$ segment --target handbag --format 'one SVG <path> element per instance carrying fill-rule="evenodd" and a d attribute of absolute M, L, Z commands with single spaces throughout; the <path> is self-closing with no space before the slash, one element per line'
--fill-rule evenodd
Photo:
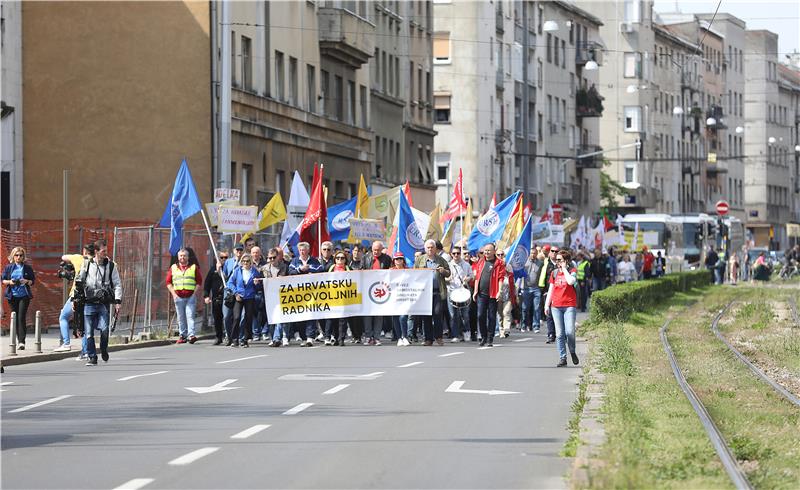
<path fill-rule="evenodd" d="M 236 300 L 234 292 L 228 289 L 225 289 L 225 292 L 223 302 L 226 307 L 231 308 L 235 305 Z"/>

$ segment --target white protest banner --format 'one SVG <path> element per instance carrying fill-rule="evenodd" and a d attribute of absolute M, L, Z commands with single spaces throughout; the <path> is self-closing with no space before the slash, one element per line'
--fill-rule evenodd
<path fill-rule="evenodd" d="M 218 222 L 217 227 L 219 232 L 226 233 L 246 233 L 254 231 L 256 227 L 258 210 L 256 206 L 238 206 L 222 205 L 218 207 Z"/>
<path fill-rule="evenodd" d="M 367 219 L 349 218 L 350 228 L 350 233 L 347 239 L 348 242 L 359 242 L 363 240 L 373 241 L 385 239 L 385 222 L 381 219 Z"/>
<path fill-rule="evenodd" d="M 269 323 L 284 323 L 319 319 L 363 316 L 431 315 L 434 271 L 429 269 L 403 269 L 399 270 L 364 270 L 285 276 L 264 280 L 265 304 Z"/>
<path fill-rule="evenodd" d="M 215 188 L 214 193 L 214 203 L 221 202 L 238 203 L 240 200 L 240 189 L 224 188 Z"/>
<path fill-rule="evenodd" d="M 551 235 L 551 225 L 549 221 L 539 222 L 540 223 L 533 224 L 532 229 L 532 240 L 536 242 L 548 241 Z"/>
<path fill-rule="evenodd" d="M 209 221 L 210 226 L 218 226 L 218 209 L 223 203 L 215 202 L 213 203 L 205 203 L 205 206 Z"/>

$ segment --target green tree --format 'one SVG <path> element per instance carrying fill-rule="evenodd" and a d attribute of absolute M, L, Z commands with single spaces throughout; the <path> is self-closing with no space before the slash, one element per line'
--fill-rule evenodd
<path fill-rule="evenodd" d="M 600 193 L 601 205 L 606 208 L 612 208 L 617 206 L 616 202 L 617 198 L 623 198 L 627 193 L 626 189 L 620 184 L 614 180 L 603 170 L 600 170 Z M 606 160 L 604 162 L 604 166 L 608 166 L 611 163 Z"/>

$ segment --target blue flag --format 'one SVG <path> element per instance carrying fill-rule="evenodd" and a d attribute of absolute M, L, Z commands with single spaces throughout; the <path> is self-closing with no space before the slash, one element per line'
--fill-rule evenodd
<path fill-rule="evenodd" d="M 327 212 L 328 228 L 330 235 L 331 241 L 341 241 L 346 240 L 349 235 L 350 229 L 349 219 L 354 217 L 358 198 L 353 196 L 353 198 L 333 206 L 329 207 Z"/>
<path fill-rule="evenodd" d="M 469 237 L 468 242 L 468 247 L 471 253 L 476 253 L 480 248 L 489 243 L 494 243 L 501 239 L 505 228 L 516 206 L 521 191 L 517 191 L 505 199 L 489 210 L 477 220 L 476 224 Z"/>
<path fill-rule="evenodd" d="M 202 206 L 193 182 L 189 168 L 186 160 L 184 157 L 177 175 L 170 200 L 158 225 L 165 228 L 169 226 L 171 230 L 170 239 L 170 253 L 175 256 L 182 245 L 182 230 L 183 222 L 195 214 L 201 211 Z"/>
<path fill-rule="evenodd" d="M 424 237 L 418 228 L 410 206 L 401 188 L 399 191 L 398 225 L 394 245 L 395 250 L 392 252 L 400 252 L 404 255 L 406 263 L 409 268 L 414 266 L 415 252 L 424 248 Z"/>
<path fill-rule="evenodd" d="M 531 218 L 529 217 L 520 234 L 510 247 L 506 255 L 508 264 L 511 266 L 516 279 L 524 277 L 525 273 L 524 267 L 528 259 L 531 247 L 532 227 Z"/>

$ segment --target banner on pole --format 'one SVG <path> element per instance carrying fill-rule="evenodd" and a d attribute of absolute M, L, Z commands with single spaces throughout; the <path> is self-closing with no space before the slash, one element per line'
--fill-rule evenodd
<path fill-rule="evenodd" d="M 247 233 L 256 230 L 258 210 L 256 206 L 238 206 L 222 205 L 218 207 L 217 214 L 218 215 L 217 224 L 218 231 L 224 233 Z"/>
<path fill-rule="evenodd" d="M 367 219 L 349 218 L 350 232 L 347 241 L 351 243 L 358 242 L 364 240 L 373 241 L 385 239 L 385 222 L 381 219 Z"/>
<path fill-rule="evenodd" d="M 231 188 L 215 188 L 214 193 L 214 203 L 221 202 L 236 203 L 238 204 L 240 200 L 240 190 Z"/>
<path fill-rule="evenodd" d="M 218 211 L 219 207 L 224 203 L 220 202 L 214 202 L 212 203 L 205 203 L 205 208 L 207 213 L 210 226 L 218 226 Z"/>
<path fill-rule="evenodd" d="M 364 316 L 431 315 L 434 271 L 427 269 L 404 269 L 400 270 L 365 270 L 286 276 L 264 280 L 265 304 L 269 323 L 285 323 L 320 319 Z"/>

